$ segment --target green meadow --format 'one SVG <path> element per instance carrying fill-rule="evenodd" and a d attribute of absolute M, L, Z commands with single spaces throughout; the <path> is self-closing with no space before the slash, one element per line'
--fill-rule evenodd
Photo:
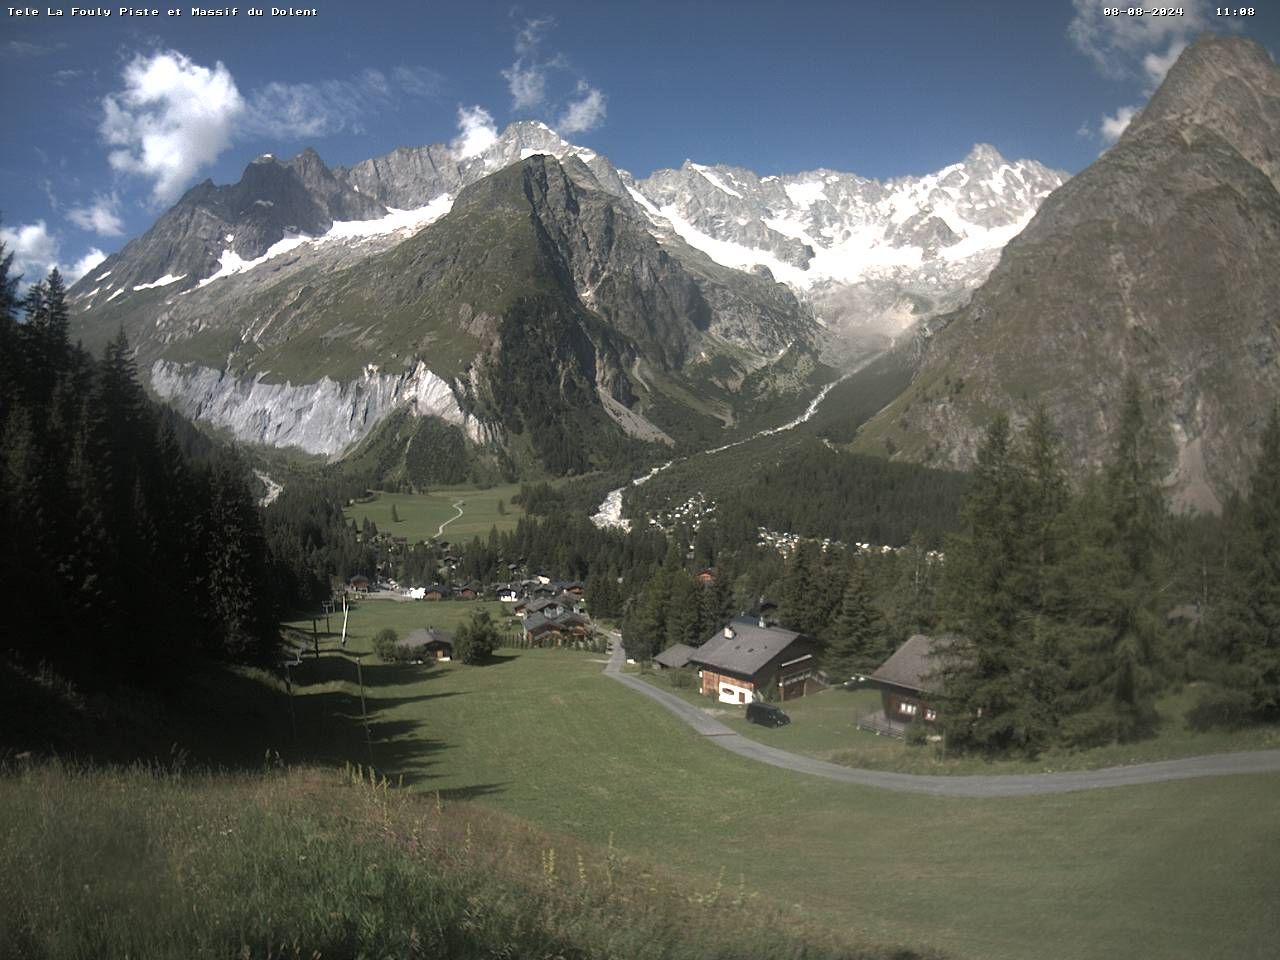
<path fill-rule="evenodd" d="M 1031 798 L 981 800 L 921 797 L 817 780 L 748 761 L 721 750 L 649 701 L 602 676 L 603 657 L 566 651 L 503 651 L 488 665 L 392 666 L 362 657 L 369 735 L 363 731 L 354 663 L 326 637 L 320 658 L 293 669 L 298 757 L 368 762 L 410 791 L 467 799 L 600 846 L 612 839 L 625 854 L 660 865 L 699 889 L 738 883 L 803 924 L 819 923 L 863 942 L 907 944 L 972 958 L 1092 958 L 1118 954 L 1168 958 L 1271 957 L 1280 936 L 1274 893 L 1280 878 L 1280 821 L 1275 804 L 1280 775 L 1195 780 Z M 405 627 L 450 606 L 464 615 L 472 605 L 365 603 L 351 617 L 349 655 L 368 654 L 370 637 L 383 626 Z"/>
<path fill-rule="evenodd" d="M 412 543 L 436 537 L 441 524 L 447 523 L 441 538 L 453 542 L 470 539 L 475 536 L 485 537 L 495 525 L 500 531 L 512 530 L 524 512 L 510 500 L 520 492 L 518 483 L 487 488 L 465 487 L 441 488 L 426 494 L 377 493 L 374 501 L 353 503 L 344 510 L 346 518 L 361 525 L 365 518 L 376 524 L 380 532 L 407 537 Z M 454 505 L 460 501 L 463 515 L 455 520 L 458 512 Z M 399 518 L 398 522 L 392 519 L 393 505 Z M 499 501 L 504 511 L 499 513 Z"/>

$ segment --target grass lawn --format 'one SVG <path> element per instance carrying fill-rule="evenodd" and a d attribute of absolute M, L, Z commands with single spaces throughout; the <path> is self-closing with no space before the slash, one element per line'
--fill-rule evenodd
<path fill-rule="evenodd" d="M 441 538 L 452 542 L 468 540 L 475 536 L 486 537 L 490 529 L 496 525 L 500 531 L 513 530 L 524 511 L 511 503 L 511 498 L 519 492 L 518 483 L 482 489 L 471 487 L 440 488 L 425 494 L 407 494 L 380 492 L 372 502 L 351 504 L 344 511 L 346 518 L 361 524 L 366 517 L 376 525 L 380 531 L 406 537 L 413 543 L 435 537 L 441 524 L 449 521 Z M 453 505 L 462 500 L 463 515 L 454 521 L 457 511 Z M 393 504 L 400 519 L 394 523 L 390 517 Z M 498 502 L 503 501 L 505 513 L 498 513 Z"/>
<path fill-rule="evenodd" d="M 357 760 L 371 753 L 375 767 L 417 790 L 476 800 L 595 843 L 614 839 L 624 853 L 662 863 L 705 889 L 739 882 L 795 914 L 877 942 L 898 942 L 976 958 L 1090 958 L 1107 956 L 1270 958 L 1280 937 L 1274 892 L 1280 880 L 1280 775 L 1194 780 L 1044 797 L 985 800 L 922 797 L 821 781 L 751 762 L 721 750 L 645 699 L 600 675 L 603 657 L 564 651 L 504 651 L 489 665 L 392 666 L 367 657 L 364 673 L 373 744 L 364 742 L 353 666 L 327 643 L 324 657 L 294 669 L 298 727 L 314 751 Z M 352 615 L 350 651 L 364 652 L 378 628 L 423 625 L 416 619 L 453 607 L 464 617 L 473 605 L 365 603 Z"/>
<path fill-rule="evenodd" d="M 1184 717 L 1197 698 L 1194 686 L 1162 698 L 1157 705 L 1163 721 L 1157 737 L 1131 744 L 1106 746 L 1087 750 L 1051 750 L 1035 760 L 1014 759 L 994 761 L 953 755 L 943 760 L 938 744 L 911 746 L 902 741 L 855 728 L 854 718 L 880 708 L 881 698 L 877 690 L 832 688 L 782 705 L 793 723 L 775 730 L 746 722 L 743 708 L 713 702 L 690 687 L 672 688 L 669 674 L 645 673 L 643 679 L 700 707 L 710 710 L 716 718 L 745 736 L 784 749 L 847 766 L 900 772 L 951 775 L 1018 773 L 1081 770 L 1241 750 L 1280 749 L 1280 727 L 1268 726 L 1233 732 L 1217 730 L 1203 733 L 1187 729 Z"/>

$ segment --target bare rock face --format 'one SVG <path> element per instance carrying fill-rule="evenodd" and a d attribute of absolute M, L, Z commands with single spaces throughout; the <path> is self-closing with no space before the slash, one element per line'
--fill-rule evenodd
<path fill-rule="evenodd" d="M 485 439 L 482 427 L 461 411 L 451 386 L 420 363 L 404 374 L 382 374 L 370 368 L 358 379 L 340 383 L 326 377 L 312 384 L 270 383 L 259 377 L 239 377 L 199 365 L 181 365 L 161 360 L 151 367 L 151 385 L 155 392 L 189 418 L 229 430 L 236 439 L 248 443 L 281 447 L 294 447 L 312 453 L 336 456 L 362 440 L 392 411 L 406 407 L 417 416 L 434 416 L 463 427 L 473 441 Z"/>
<path fill-rule="evenodd" d="M 922 334 L 923 357 L 911 388 L 863 429 L 860 446 L 934 463 L 967 467 L 991 412 L 1002 409 L 1022 418 L 1040 401 L 1063 432 L 1068 464 L 1081 472 L 1106 460 L 1126 374 L 1136 373 L 1152 400 L 1177 505 L 1212 510 L 1245 480 L 1267 412 L 1280 394 L 1280 195 L 1276 185 L 1280 152 L 1280 72 L 1261 47 L 1247 40 L 1207 37 L 1188 47 L 1145 109 L 1111 150 L 1048 198 L 1027 228 L 1005 248 L 999 264 L 968 305 L 931 323 Z"/>

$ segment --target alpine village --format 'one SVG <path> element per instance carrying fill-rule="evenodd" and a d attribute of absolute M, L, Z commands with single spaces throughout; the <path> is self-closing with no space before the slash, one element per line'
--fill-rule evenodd
<path fill-rule="evenodd" d="M 690 163 L 640 179 L 537 122 L 515 122 L 477 153 L 434 144 L 331 169 L 316 152 L 252 158 L 237 184 L 192 186 L 147 229 L 76 280 L 16 271 L 12 235 L 0 254 L 0 532 L 7 597 L 0 685 L 0 955 L 16 958 L 911 958 L 1276 957 L 1280 926 L 1280 67 L 1252 39 L 1206 33 L 1186 48 L 1114 145 L 1073 176 L 981 146 L 935 175 L 881 182 L 829 171 L 775 176 Z M 835 233 L 874 229 L 883 248 L 924 251 L 877 276 L 814 275 Z M 761 267 L 723 262 L 727 247 L 759 252 Z"/>

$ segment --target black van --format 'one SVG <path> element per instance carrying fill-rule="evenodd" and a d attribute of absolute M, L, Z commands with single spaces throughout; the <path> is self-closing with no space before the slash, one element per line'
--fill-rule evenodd
<path fill-rule="evenodd" d="M 746 718 L 748 722 L 770 727 L 780 727 L 790 723 L 790 717 L 775 705 L 759 701 L 754 701 L 746 705 Z"/>

